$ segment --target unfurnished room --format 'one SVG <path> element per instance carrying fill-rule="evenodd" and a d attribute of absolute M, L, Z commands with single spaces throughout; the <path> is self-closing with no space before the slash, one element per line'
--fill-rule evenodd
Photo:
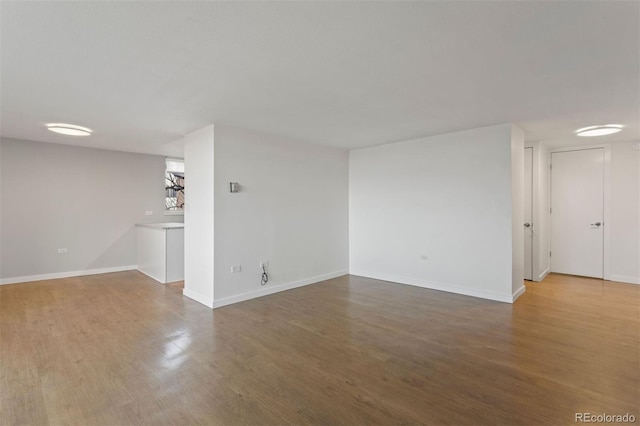
<path fill-rule="evenodd" d="M 0 425 L 499 425 L 632 424 L 640 422 L 640 1 L 14 1 L 0 0 Z"/>

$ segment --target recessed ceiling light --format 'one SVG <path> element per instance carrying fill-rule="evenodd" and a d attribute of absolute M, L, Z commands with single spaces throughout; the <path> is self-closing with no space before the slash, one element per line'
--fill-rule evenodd
<path fill-rule="evenodd" d="M 58 123 L 51 123 L 46 125 L 50 131 L 66 135 L 77 136 L 87 136 L 91 135 L 92 131 L 91 129 L 84 127 L 70 124 Z"/>
<path fill-rule="evenodd" d="M 607 125 L 603 125 L 591 126 L 583 128 L 576 130 L 576 134 L 579 136 L 590 137 L 607 135 L 616 133 L 621 131 L 623 126 L 616 124 L 609 124 Z"/>

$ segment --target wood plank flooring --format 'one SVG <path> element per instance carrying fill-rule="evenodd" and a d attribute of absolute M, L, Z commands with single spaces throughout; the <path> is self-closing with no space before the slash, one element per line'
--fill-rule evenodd
<path fill-rule="evenodd" d="M 101 275 L 0 286 L 0 424 L 104 425 L 155 424 L 284 425 L 439 424 L 470 425 L 574 424 L 574 412 L 618 414 L 631 413 L 640 421 L 640 286 L 551 274 L 543 283 L 527 283 L 527 292 L 513 305 L 351 276 L 347 276 L 212 311 L 182 296 L 179 286 L 163 286 L 134 271 Z"/>

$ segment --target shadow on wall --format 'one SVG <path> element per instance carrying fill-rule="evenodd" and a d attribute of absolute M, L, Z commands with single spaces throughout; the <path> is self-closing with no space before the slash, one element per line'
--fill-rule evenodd
<path fill-rule="evenodd" d="M 87 265 L 85 269 L 95 269 L 125 266 L 134 266 L 137 262 L 136 246 L 137 242 L 136 237 L 136 226 L 131 226 L 122 234 L 110 242 L 110 244 L 100 255 Z"/>

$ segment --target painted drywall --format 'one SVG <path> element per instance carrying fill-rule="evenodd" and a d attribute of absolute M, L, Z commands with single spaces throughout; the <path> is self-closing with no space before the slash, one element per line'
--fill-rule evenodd
<path fill-rule="evenodd" d="M 611 221 L 610 226 L 611 280 L 640 284 L 640 150 L 634 149 L 634 142 L 619 142 L 611 144 L 611 184 L 610 209 Z"/>
<path fill-rule="evenodd" d="M 640 151 L 634 148 L 634 141 L 627 142 L 603 143 L 590 145 L 555 147 L 547 151 L 559 151 L 592 147 L 602 147 L 605 151 L 605 166 L 604 221 L 605 225 L 604 234 L 604 278 L 608 280 L 640 284 Z M 550 174 L 547 166 L 545 175 L 546 185 L 550 183 Z M 550 160 L 550 154 L 546 153 L 546 161 Z"/>
<path fill-rule="evenodd" d="M 215 305 L 218 306 L 330 278 L 348 273 L 348 151 L 341 149 L 311 145 L 231 127 L 215 125 Z M 269 282 L 262 287 L 260 261 L 268 261 Z M 230 193 L 229 182 L 239 182 L 240 192 Z M 231 273 L 232 266 L 241 266 L 241 272 Z"/>
<path fill-rule="evenodd" d="M 185 174 L 186 180 L 184 217 L 185 279 L 183 291 L 184 295 L 209 307 L 213 307 L 214 293 L 214 177 L 214 126 L 211 125 L 184 136 L 184 145 Z"/>
<path fill-rule="evenodd" d="M 515 288 L 522 287 L 521 260 L 514 267 L 513 256 L 521 257 L 523 240 L 514 237 L 514 228 L 522 235 L 522 202 L 516 199 L 520 177 L 512 183 L 512 162 L 521 162 L 512 157 L 512 143 L 519 151 L 517 155 L 522 156 L 523 146 L 519 135 L 514 135 L 512 125 L 506 124 L 351 151 L 349 167 L 350 251 L 350 270 L 353 274 L 509 302 L 513 301 Z M 519 211 L 513 216 L 515 203 L 520 203 Z M 515 173 L 522 174 L 522 168 L 517 164 Z"/>
<path fill-rule="evenodd" d="M 169 221 L 164 215 L 164 174 L 165 162 L 164 157 L 2 138 L 0 142 L 1 209 L 0 220 L 0 282 L 8 283 L 136 268 L 136 223 Z M 67 249 L 67 254 L 57 254 L 58 249 Z M 180 220 L 179 216 L 171 216 L 170 221 Z M 152 211 L 154 215 L 146 216 L 145 211 Z"/>

